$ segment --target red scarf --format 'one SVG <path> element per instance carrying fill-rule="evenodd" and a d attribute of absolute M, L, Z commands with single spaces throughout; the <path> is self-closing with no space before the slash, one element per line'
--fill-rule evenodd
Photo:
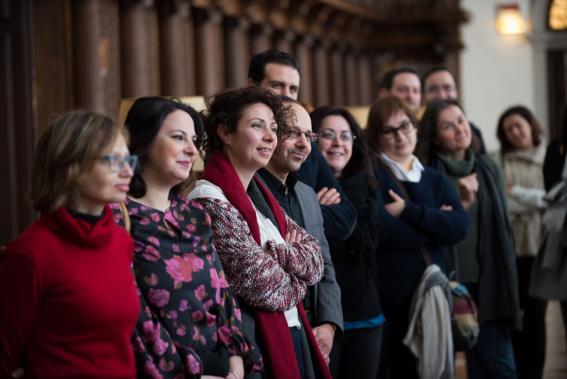
<path fill-rule="evenodd" d="M 275 379 L 300 379 L 301 377 L 295 356 L 295 352 L 289 328 L 283 312 L 269 312 L 254 308 L 254 315 L 260 338 L 265 367 L 264 376 Z M 201 178 L 219 186 L 230 203 L 237 209 L 246 220 L 256 244 L 261 245 L 260 232 L 254 207 L 228 157 L 220 152 L 215 154 L 208 160 Z M 316 375 L 320 378 L 331 379 L 331 374 L 318 347 L 301 302 L 296 305 L 309 343 Z M 255 177 L 254 179 L 275 217 L 281 235 L 285 237 L 287 230 L 285 216 L 277 201 L 263 183 Z"/>

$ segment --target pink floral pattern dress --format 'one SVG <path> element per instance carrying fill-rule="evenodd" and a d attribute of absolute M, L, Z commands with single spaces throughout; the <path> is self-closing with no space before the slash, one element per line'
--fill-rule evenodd
<path fill-rule="evenodd" d="M 252 349 L 241 333 L 242 322 L 241 315 L 236 299 L 230 289 L 212 241 L 211 219 L 199 203 L 177 197 L 171 200 L 170 208 L 163 212 L 130 200 L 125 201 L 131 223 L 131 234 L 134 241 L 134 268 L 141 306 L 141 312 L 133 339 L 138 377 L 161 378 L 197 378 L 202 374 L 224 376 L 228 374 L 228 360 L 231 355 L 242 355 L 247 371 L 259 371 L 261 367 L 261 358 L 257 350 Z M 113 208 L 116 223 L 124 224 L 122 213 L 117 205 Z"/>

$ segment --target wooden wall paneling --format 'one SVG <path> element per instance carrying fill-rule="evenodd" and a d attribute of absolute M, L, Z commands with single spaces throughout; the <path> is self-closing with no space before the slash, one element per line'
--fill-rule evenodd
<path fill-rule="evenodd" d="M 72 9 L 70 0 L 46 0 L 42 1 L 30 1 L 32 9 L 31 13 L 32 49 L 34 69 L 33 88 L 34 94 L 33 111 L 34 123 L 37 129 L 37 135 L 41 135 L 55 114 L 71 110 L 76 107 L 74 82 L 73 37 Z"/>
<path fill-rule="evenodd" d="M 249 61 L 251 57 L 250 54 L 250 46 L 248 37 L 248 33 L 250 28 L 250 23 L 247 18 L 234 19 L 230 18 L 225 23 L 224 34 L 225 32 L 225 59 L 226 65 L 225 69 L 226 79 L 226 86 L 230 88 L 237 88 L 246 86 L 247 82 Z"/>
<path fill-rule="evenodd" d="M 121 96 L 120 77 L 119 42 L 119 14 L 118 3 L 114 0 L 84 0 L 73 2 L 73 28 L 74 42 L 75 102 L 77 107 L 117 117 L 119 104 Z"/>
<path fill-rule="evenodd" d="M 358 89 L 358 85 L 359 81 L 358 76 L 357 60 L 358 56 L 357 52 L 353 47 L 345 52 L 344 59 L 345 57 L 346 81 L 345 79 L 346 93 L 346 105 L 360 105 L 361 103 L 359 96 Z"/>
<path fill-rule="evenodd" d="M 196 10 L 195 26 L 196 48 L 198 91 L 198 95 L 209 96 L 214 94 L 225 88 L 225 81 L 224 74 L 225 70 L 224 45 L 222 23 L 223 17 L 221 13 L 213 10 Z"/>
<path fill-rule="evenodd" d="M 313 62 L 312 50 L 314 45 L 314 38 L 308 35 L 304 35 L 297 43 L 295 49 L 295 55 L 300 65 L 301 71 L 301 76 L 299 96 L 299 100 L 304 103 L 313 104 L 314 98 L 314 84 L 313 75 L 315 68 Z"/>
<path fill-rule="evenodd" d="M 345 83 L 344 56 L 343 57 L 344 46 L 341 44 L 336 44 L 331 53 L 331 72 L 332 84 L 331 99 L 332 105 L 338 106 L 342 106 L 346 105 Z"/>
<path fill-rule="evenodd" d="M 153 95 L 158 95 L 160 91 L 159 78 L 159 58 L 157 14 L 156 9 L 152 6 L 148 6 L 143 3 L 120 2 L 120 33 L 122 97 L 135 97 Z"/>
<path fill-rule="evenodd" d="M 274 38 L 274 47 L 278 50 L 283 51 L 289 53 L 293 53 L 293 43 L 296 37 L 296 35 L 293 31 L 285 29 L 287 30 L 276 31 Z"/>
<path fill-rule="evenodd" d="M 187 43 L 187 39 L 193 38 L 189 28 L 190 24 L 189 20 L 190 12 L 189 4 L 185 2 L 173 7 L 172 3 L 165 1 L 158 3 L 159 25 L 159 43 L 161 90 L 161 94 L 169 96 L 188 96 L 189 82 L 195 80 L 190 76 L 191 70 L 186 66 L 193 65 L 188 58 L 193 55 L 188 50 L 192 43 Z M 169 3 L 170 7 L 163 9 Z"/>
<path fill-rule="evenodd" d="M 330 87 L 331 74 L 329 71 L 329 63 L 330 61 L 329 52 L 331 45 L 330 41 L 326 40 L 322 40 L 316 45 L 314 51 L 314 62 L 315 70 L 313 73 L 315 92 L 315 105 L 319 107 L 323 105 L 329 105 L 331 102 L 331 85 Z"/>
<path fill-rule="evenodd" d="M 32 41 L 31 0 L 1 0 L 0 6 L 2 10 L 0 20 L 0 152 L 0 176 L 3 184 L 0 189 L 0 244 L 5 244 L 14 238 L 35 219 L 35 214 L 27 200 L 27 194 L 30 188 L 35 132 L 34 132 L 32 79 L 33 61 L 31 41 Z"/>
<path fill-rule="evenodd" d="M 260 25 L 254 25 L 250 30 L 250 38 L 251 54 L 253 55 L 262 52 L 271 48 L 273 48 L 272 41 L 272 35 L 274 31 L 272 27 L 268 24 L 264 24 Z"/>
<path fill-rule="evenodd" d="M 358 58 L 358 91 L 359 105 L 366 106 L 364 105 L 369 105 L 375 100 L 374 91 L 374 81 L 372 73 L 372 63 L 369 54 L 361 53 Z"/>

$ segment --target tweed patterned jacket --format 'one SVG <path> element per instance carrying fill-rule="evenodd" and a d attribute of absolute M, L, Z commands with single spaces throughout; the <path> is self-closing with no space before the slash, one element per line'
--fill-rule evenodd
<path fill-rule="evenodd" d="M 227 201 L 218 198 L 196 197 L 195 200 L 201 203 L 211 215 L 214 235 L 214 242 L 229 283 L 235 293 L 247 304 L 268 311 L 283 311 L 291 308 L 303 299 L 307 286 L 316 284 L 321 278 L 323 273 L 323 261 L 318 240 L 309 234 L 286 215 L 287 232 L 295 231 L 300 237 L 300 243 L 280 244 L 270 241 L 263 247 L 259 246 L 253 238 L 247 223 L 238 210 Z"/>

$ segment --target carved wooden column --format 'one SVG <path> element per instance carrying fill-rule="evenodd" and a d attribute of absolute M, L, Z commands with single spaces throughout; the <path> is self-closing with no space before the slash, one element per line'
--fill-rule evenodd
<path fill-rule="evenodd" d="M 358 96 L 360 105 L 370 105 L 374 102 L 375 98 L 373 92 L 374 82 L 372 72 L 372 59 L 370 55 L 365 53 L 360 53 L 358 61 Z"/>
<path fill-rule="evenodd" d="M 338 106 L 344 106 L 346 98 L 345 93 L 345 75 L 343 54 L 344 48 L 342 44 L 338 44 L 331 52 L 331 72 L 332 86 L 331 101 L 333 105 Z"/>
<path fill-rule="evenodd" d="M 245 17 L 238 19 L 230 19 L 225 24 L 225 30 L 226 54 L 225 61 L 227 62 L 226 69 L 226 86 L 230 88 L 236 88 L 245 86 L 247 84 L 248 68 L 250 57 L 248 34 L 250 23 Z"/>
<path fill-rule="evenodd" d="M 330 43 L 328 40 L 324 40 L 315 47 L 314 52 L 314 65 L 315 69 L 313 73 L 314 78 L 315 100 L 315 105 L 317 106 L 330 105 L 330 85 L 329 62 L 329 55 Z"/>
<path fill-rule="evenodd" d="M 346 77 L 345 83 L 346 89 L 346 100 L 345 105 L 360 105 L 358 90 L 358 86 L 359 80 L 358 76 L 357 57 L 358 53 L 355 48 L 349 48 L 345 53 L 344 57 L 345 61 Z"/>
<path fill-rule="evenodd" d="M 272 44 L 271 40 L 273 32 L 273 28 L 267 24 L 261 25 L 256 25 L 251 28 L 250 42 L 252 55 L 272 48 Z"/>
<path fill-rule="evenodd" d="M 197 86 L 198 94 L 206 96 L 212 95 L 225 88 L 224 71 L 224 66 L 225 62 L 223 48 L 222 13 L 210 10 L 198 10 L 196 13 L 195 25 L 196 45 L 197 77 Z"/>
<path fill-rule="evenodd" d="M 190 17 L 190 8 L 188 2 L 162 1 L 158 3 L 160 16 L 159 25 L 160 55 L 161 83 L 161 94 L 171 96 L 183 96 L 195 94 L 194 78 L 195 76 L 195 63 L 193 50 L 194 46 L 192 24 Z"/>
<path fill-rule="evenodd" d="M 276 33 L 275 42 L 275 49 L 282 51 L 289 53 L 293 53 L 293 42 L 296 36 L 294 32 L 290 30 L 283 30 L 285 31 L 280 31 Z"/>
<path fill-rule="evenodd" d="M 157 14 L 156 9 L 151 5 L 153 1 L 146 1 L 141 3 L 135 2 L 121 2 L 120 25 L 121 56 L 122 90 L 123 97 L 134 97 L 160 94 L 159 67 L 159 45 Z"/>
<path fill-rule="evenodd" d="M 312 104 L 314 100 L 313 92 L 313 61 L 312 50 L 314 43 L 314 38 L 309 35 L 304 35 L 296 46 L 295 55 L 300 65 L 301 71 L 301 76 L 299 96 L 299 100 L 302 102 Z"/>
<path fill-rule="evenodd" d="M 85 109 L 108 114 L 114 117 L 117 115 L 119 102 L 121 96 L 120 81 L 119 42 L 118 38 L 119 32 L 119 13 L 116 1 L 110 0 L 101 1 L 91 0 L 73 2 L 74 47 L 75 59 L 75 106 Z"/>

